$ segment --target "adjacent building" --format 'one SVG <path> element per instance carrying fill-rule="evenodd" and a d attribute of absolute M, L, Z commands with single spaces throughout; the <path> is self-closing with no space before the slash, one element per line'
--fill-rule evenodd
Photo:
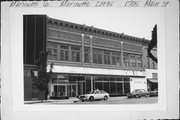
<path fill-rule="evenodd" d="M 25 100 L 29 100 L 33 99 L 38 98 L 38 92 L 37 88 L 33 84 L 31 74 L 32 76 L 32 71 L 36 69 L 35 61 L 38 57 L 39 52 L 44 50 L 48 51 L 47 70 L 48 71 L 51 63 L 53 63 L 53 73 L 49 81 L 48 88 L 48 96 L 51 98 L 62 98 L 75 97 L 78 95 L 87 93 L 92 90 L 96 89 L 100 89 L 106 91 L 112 96 L 118 96 L 125 95 L 133 90 L 138 88 L 143 89 L 150 90 L 157 88 L 157 64 L 147 57 L 147 48 L 149 41 L 144 38 L 140 38 L 127 35 L 97 28 L 90 26 L 82 25 L 65 21 L 54 19 L 49 17 L 45 15 L 24 15 L 23 22 L 24 28 L 24 96 Z M 157 49 L 154 49 L 154 54 L 157 54 Z"/>

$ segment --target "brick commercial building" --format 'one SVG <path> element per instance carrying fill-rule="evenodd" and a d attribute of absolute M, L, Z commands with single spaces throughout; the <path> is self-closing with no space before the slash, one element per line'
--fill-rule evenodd
<path fill-rule="evenodd" d="M 157 64 L 147 57 L 147 47 L 150 41 L 143 38 L 139 38 L 123 34 L 96 28 L 92 26 L 87 26 L 51 18 L 45 15 L 24 15 L 23 21 L 24 27 L 24 96 L 25 100 L 30 100 L 38 98 L 38 91 L 34 85 L 32 81 L 31 74 L 32 70 L 36 69 L 35 62 L 34 62 L 38 57 L 39 52 L 43 50 L 48 51 L 47 70 L 49 70 L 49 66 L 52 62 L 54 64 L 53 73 L 50 79 L 48 90 L 48 96 L 53 97 L 61 98 L 62 97 L 74 97 L 78 95 L 87 93 L 92 90 L 96 89 L 100 89 L 106 91 L 112 96 L 118 96 L 125 95 L 133 90 L 139 88 L 146 89 L 156 89 L 151 87 L 153 86 L 148 84 L 148 83 L 157 85 Z M 155 48 L 153 53 L 157 54 L 157 50 Z"/>

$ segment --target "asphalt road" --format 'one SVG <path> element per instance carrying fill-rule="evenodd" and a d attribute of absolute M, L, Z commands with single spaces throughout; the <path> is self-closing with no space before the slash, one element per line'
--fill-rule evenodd
<path fill-rule="evenodd" d="M 158 97 L 150 97 L 144 98 L 146 97 L 138 98 L 132 98 L 130 99 L 126 97 L 111 97 L 106 101 L 102 100 L 90 101 L 85 101 L 83 102 L 81 101 L 77 98 L 72 98 L 64 100 L 49 100 L 45 101 L 42 103 L 39 101 L 33 101 L 35 102 L 30 101 L 25 103 L 26 104 L 57 104 L 55 105 L 60 104 L 151 104 L 158 103 Z"/>
<path fill-rule="evenodd" d="M 158 97 L 152 97 L 144 98 L 146 97 L 138 98 L 132 98 L 130 99 L 126 97 L 111 97 L 106 101 L 102 100 L 94 101 L 90 102 L 92 101 L 87 101 L 83 102 L 79 101 L 72 104 L 151 104 L 158 103 Z"/>

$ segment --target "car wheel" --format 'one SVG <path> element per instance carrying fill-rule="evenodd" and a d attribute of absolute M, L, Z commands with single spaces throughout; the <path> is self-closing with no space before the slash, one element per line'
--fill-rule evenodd
<path fill-rule="evenodd" d="M 91 101 L 95 100 L 94 99 L 94 97 L 92 96 L 88 99 Z"/>
<path fill-rule="evenodd" d="M 145 95 L 145 97 L 149 97 L 149 95 Z"/>
<path fill-rule="evenodd" d="M 108 98 L 107 96 L 104 96 L 104 97 L 105 102 Z"/>
<path fill-rule="evenodd" d="M 137 98 L 139 98 L 139 95 L 134 96 Z"/>

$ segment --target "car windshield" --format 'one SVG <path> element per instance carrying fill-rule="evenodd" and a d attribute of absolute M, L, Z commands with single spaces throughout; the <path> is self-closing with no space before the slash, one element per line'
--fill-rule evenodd
<path fill-rule="evenodd" d="M 142 92 L 146 92 L 146 90 L 145 89 L 141 89 Z"/>
<path fill-rule="evenodd" d="M 90 90 L 90 94 L 94 94 L 95 90 L 91 91 Z"/>
<path fill-rule="evenodd" d="M 131 93 L 135 93 L 139 91 L 140 90 L 135 90 Z"/>

